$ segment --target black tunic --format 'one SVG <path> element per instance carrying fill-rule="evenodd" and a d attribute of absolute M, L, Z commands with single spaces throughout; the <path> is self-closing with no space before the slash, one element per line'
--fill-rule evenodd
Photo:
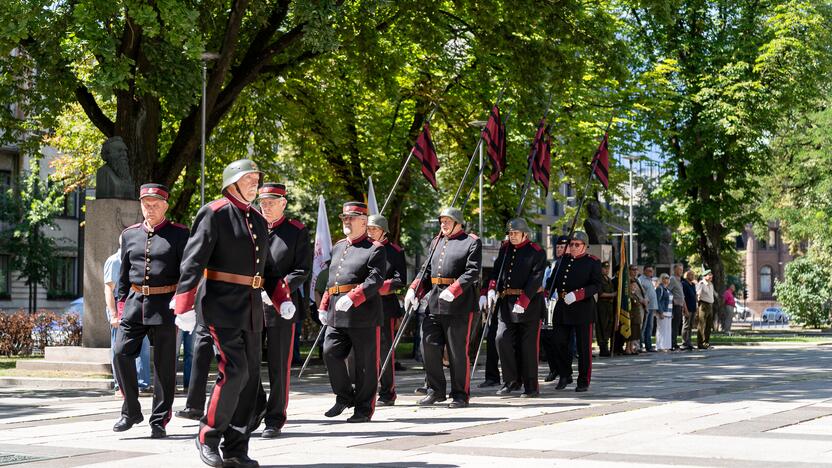
<path fill-rule="evenodd" d="M 343 239 L 336 243 L 332 250 L 327 289 L 335 286 L 356 285 L 350 291 L 338 294 L 330 294 L 328 290 L 323 297 L 320 308 L 327 311 L 327 324 L 332 327 L 363 328 L 380 326 L 382 322 L 382 305 L 379 290 L 382 286 L 386 272 L 386 261 L 385 248 L 381 243 L 372 241 L 365 235 L 353 240 Z M 336 302 L 345 294 L 349 295 L 354 304 L 346 311 L 335 311 Z"/>
<path fill-rule="evenodd" d="M 562 257 L 562 265 L 555 280 L 556 292 L 558 299 L 554 313 L 554 324 L 575 325 L 583 325 L 593 323 L 595 318 L 596 306 L 594 295 L 600 292 L 602 283 L 601 266 L 599 259 L 589 254 L 585 254 L 578 257 L 566 256 Z M 574 292 L 577 300 L 570 305 L 566 304 L 563 298 L 568 292 Z"/>
<path fill-rule="evenodd" d="M 542 248 L 536 244 L 527 240 L 516 246 L 505 240 L 502 246 L 490 275 L 488 289 L 494 289 L 498 294 L 510 289 L 523 291 L 520 295 L 505 295 L 500 302 L 500 319 L 507 323 L 519 323 L 540 321 L 545 306 L 543 298 L 544 294 L 540 291 L 546 266 L 546 255 Z M 521 314 L 513 313 L 513 308 L 516 303 L 525 308 L 525 312 Z M 498 280 L 497 276 L 502 264 L 502 275 Z"/>
<path fill-rule="evenodd" d="M 398 300 L 398 296 L 395 292 L 403 287 L 406 283 L 406 262 L 403 249 L 399 246 L 386 239 L 380 243 L 384 244 L 386 259 L 386 271 L 384 283 L 380 289 L 380 293 L 382 298 L 384 317 L 386 319 L 401 317 L 402 313 Z"/>
<path fill-rule="evenodd" d="M 438 244 L 420 284 L 417 279 L 411 284 L 411 288 L 415 289 L 418 297 L 423 296 L 426 291 L 430 290 L 429 310 L 431 314 L 445 315 L 456 314 L 467 314 L 476 310 L 478 306 L 478 292 L 476 285 L 479 280 L 479 273 L 482 255 L 482 247 L 481 240 L 475 235 L 461 231 L 449 237 L 441 236 L 432 241 Z M 456 299 L 450 303 L 439 299 L 440 293 L 447 288 L 452 292 Z M 453 279 L 453 283 L 449 285 L 441 284 L 432 284 L 432 278 Z"/>
<path fill-rule="evenodd" d="M 298 221 L 283 217 L 269 225 L 269 253 L 266 266 L 264 288 L 269 294 L 275 307 L 265 306 L 265 326 L 270 327 L 286 325 L 302 318 L 296 315 L 291 322 L 283 319 L 279 316 L 279 308 L 281 303 L 290 300 L 296 305 L 296 314 L 303 314 L 304 308 L 300 297 L 302 288 L 311 271 L 312 265 L 312 249 L 309 239 L 309 233 L 308 228 Z"/>

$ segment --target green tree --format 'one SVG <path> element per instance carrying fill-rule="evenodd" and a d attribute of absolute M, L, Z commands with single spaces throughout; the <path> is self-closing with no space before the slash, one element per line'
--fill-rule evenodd
<path fill-rule="evenodd" d="M 645 95 L 652 106 L 644 114 L 644 137 L 658 144 L 668 156 L 677 176 L 664 185 L 664 194 L 674 202 L 664 212 L 670 224 L 689 227 L 694 235 L 681 239 L 692 241 L 703 262 L 714 272 L 716 288 L 722 291 L 725 278 L 723 254 L 731 232 L 741 231 L 746 223 L 754 220 L 759 199 L 759 174 L 768 170 L 771 155 L 770 138 L 784 120 L 816 107 L 830 77 L 830 8 L 828 2 L 817 0 L 750 2 L 691 0 L 676 2 L 658 0 L 638 3 L 626 8 L 632 29 L 629 35 L 640 44 Z"/>
<path fill-rule="evenodd" d="M 47 180 L 40 178 L 40 162 L 36 159 L 30 162 L 30 171 L 20 180 L 19 189 L 14 186 L 0 196 L 0 222 L 5 225 L 0 234 L 0 250 L 10 256 L 10 270 L 19 272 L 19 278 L 24 280 L 29 289 L 29 312 L 34 313 L 37 308 L 37 285 L 46 284 L 55 265 L 55 259 L 62 249 L 54 238 L 46 232 L 55 227 L 54 218 L 63 211 L 64 195 L 57 185 L 49 186 Z"/>
<path fill-rule="evenodd" d="M 818 328 L 830 325 L 830 303 L 832 303 L 832 275 L 827 268 L 827 264 L 809 256 L 796 258 L 786 266 L 784 282 L 777 281 L 775 285 L 775 295 L 791 318 L 797 322 L 813 328 Z"/>

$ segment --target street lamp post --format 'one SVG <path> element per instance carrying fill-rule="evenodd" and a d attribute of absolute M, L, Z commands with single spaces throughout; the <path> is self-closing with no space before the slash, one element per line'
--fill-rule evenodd
<path fill-rule="evenodd" d="M 206 104 L 207 70 L 207 62 L 218 59 L 221 55 L 211 52 L 206 52 L 200 55 L 202 67 L 201 120 L 201 134 L 200 155 L 201 159 L 200 176 L 200 206 L 205 205 L 205 197 L 204 193 L 205 183 L 205 168 L 206 124 Z"/>
<path fill-rule="evenodd" d="M 479 207 L 479 229 L 478 234 L 483 237 L 483 222 L 483 183 L 484 145 L 480 141 L 479 150 L 479 171 L 481 175 L 478 179 Z M 470 126 L 480 129 L 480 133 L 487 124 L 487 121 L 479 120 L 469 122 Z"/>

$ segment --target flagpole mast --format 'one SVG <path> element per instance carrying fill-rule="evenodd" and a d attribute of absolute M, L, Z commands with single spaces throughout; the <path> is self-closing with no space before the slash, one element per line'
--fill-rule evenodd
<path fill-rule="evenodd" d="M 451 203 L 450 206 L 454 206 L 459 198 L 460 193 L 469 173 L 483 139 L 483 132 L 480 132 L 480 136 L 462 178 Z M 498 105 L 506 89 L 507 83 L 507 78 L 502 88 L 492 106 L 492 108 Z"/>
<path fill-rule="evenodd" d="M 415 146 L 411 148 L 411 149 L 391 189 L 388 194 L 382 207 L 379 212 L 381 216 L 391 200 L 393 195 L 405 172 L 413 156 Z M 420 126 L 420 128 L 423 128 L 425 124 L 430 122 L 434 114 L 438 108 L 438 104 L 434 104 L 433 108 L 429 114 Z"/>
<path fill-rule="evenodd" d="M 582 207 L 586 198 L 588 189 L 592 180 L 596 168 L 599 161 L 595 158 L 591 167 L 587 181 L 585 184 L 582 197 L 579 201 L 579 204 L 573 218 L 568 235 L 570 237 L 573 235 L 579 214 Z M 611 117 L 604 133 L 606 135 L 609 131 L 613 118 Z"/>
<path fill-rule="evenodd" d="M 468 192 L 467 191 L 466 197 L 462 204 L 460 209 L 464 211 L 465 207 L 470 199 L 474 189 L 478 185 L 472 185 Z M 503 125 L 507 123 L 511 114 L 513 107 L 509 107 L 506 113 L 506 117 L 503 121 Z M 481 181 L 484 171 L 484 166 L 481 165 L 478 176 Z M 480 148 L 481 150 L 481 145 Z"/>

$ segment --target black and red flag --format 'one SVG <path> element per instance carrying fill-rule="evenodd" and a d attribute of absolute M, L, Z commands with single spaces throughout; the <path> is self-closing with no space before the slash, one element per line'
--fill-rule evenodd
<path fill-rule="evenodd" d="M 551 164 L 551 136 L 544 117 L 540 121 L 532 145 L 529 156 L 529 163 L 532 169 L 533 179 L 540 184 L 548 195 Z"/>
<path fill-rule="evenodd" d="M 429 126 L 429 122 L 425 122 L 423 129 L 416 141 L 412 151 L 415 156 L 422 164 L 421 172 L 436 191 L 438 189 L 436 178 L 436 173 L 440 166 L 436 151 L 431 138 Z"/>
<path fill-rule="evenodd" d="M 492 168 L 489 178 L 490 183 L 493 184 L 498 180 L 507 167 L 506 142 L 506 135 L 505 124 L 501 119 L 499 107 L 495 104 L 491 111 L 489 118 L 482 132 L 482 144 L 485 146 Z"/>
<path fill-rule="evenodd" d="M 608 182 L 609 172 L 609 164 L 608 141 L 608 135 L 606 131 L 592 162 L 594 168 L 593 170 L 595 175 L 605 188 L 608 189 L 609 181 Z"/>

